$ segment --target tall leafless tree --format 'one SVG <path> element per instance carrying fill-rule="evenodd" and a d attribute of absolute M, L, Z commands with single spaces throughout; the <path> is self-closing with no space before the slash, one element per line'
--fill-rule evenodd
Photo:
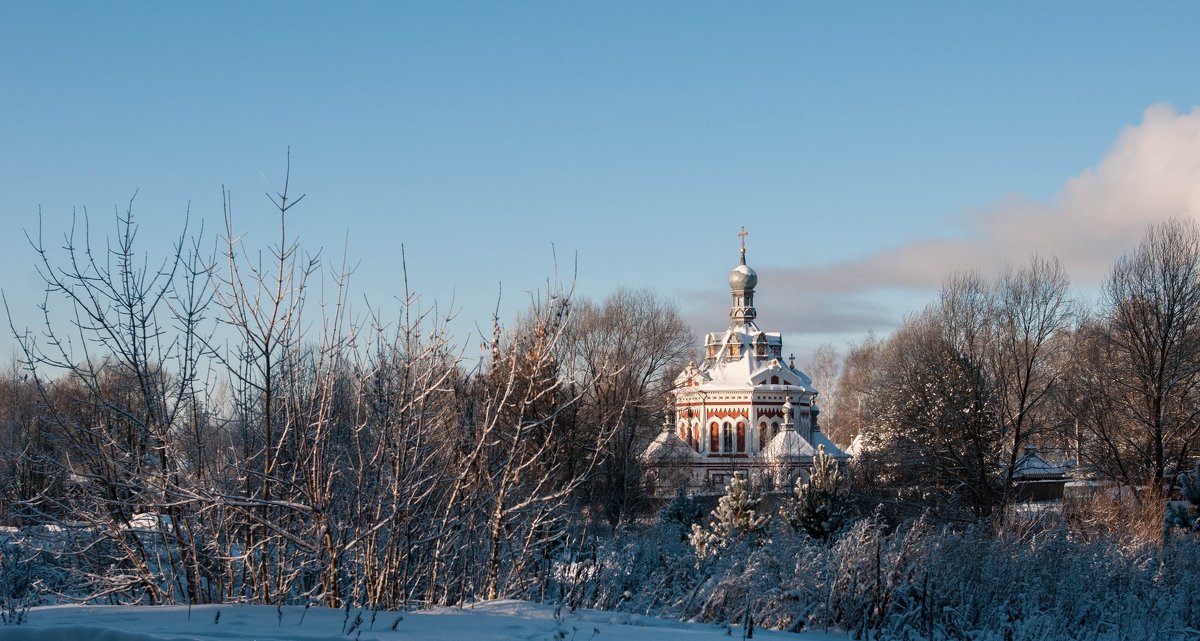
<path fill-rule="evenodd" d="M 1200 406 L 1194 402 L 1200 375 L 1200 232 L 1194 222 L 1174 219 L 1153 225 L 1135 250 L 1116 260 L 1104 289 L 1104 303 L 1108 324 L 1108 336 L 1115 357 L 1111 374 L 1111 390 L 1123 411 L 1123 419 L 1132 421 L 1140 427 L 1125 444 L 1144 467 L 1153 491 L 1160 491 L 1172 472 L 1181 469 L 1200 431 Z"/>
<path fill-rule="evenodd" d="M 673 305 L 652 291 L 620 289 L 598 304 L 585 300 L 576 305 L 561 342 L 564 375 L 582 395 L 576 410 L 576 431 L 588 441 L 593 434 L 615 429 L 597 477 L 590 485 L 592 500 L 601 510 L 613 528 L 635 514 L 642 500 L 642 477 L 637 458 L 660 428 L 664 403 L 675 376 L 685 364 L 693 345 L 692 333 Z"/>
<path fill-rule="evenodd" d="M 1052 395 L 1060 380 L 1061 352 L 1069 344 L 1065 338 L 1074 314 L 1068 277 L 1058 260 L 1033 257 L 1023 268 L 1006 270 L 994 286 L 992 295 L 990 343 L 987 350 L 996 390 L 996 414 L 1005 439 L 1006 490 L 1011 490 L 1018 459 L 1026 445 L 1055 427 L 1052 410 Z"/>

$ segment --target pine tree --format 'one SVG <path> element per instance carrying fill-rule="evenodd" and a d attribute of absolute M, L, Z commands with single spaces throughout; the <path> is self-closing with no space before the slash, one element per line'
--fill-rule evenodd
<path fill-rule="evenodd" d="M 680 541 L 686 541 L 693 525 L 698 523 L 704 518 L 704 513 L 698 501 L 686 493 L 681 486 L 677 492 L 676 497 L 659 512 L 659 522 L 664 525 L 678 527 Z"/>
<path fill-rule="evenodd" d="M 788 514 L 788 522 L 798 531 L 802 530 L 815 539 L 824 539 L 837 532 L 850 517 L 850 508 L 849 501 L 842 487 L 842 477 L 837 460 L 827 453 L 822 444 L 814 458 L 810 481 L 805 484 L 802 479 L 797 481 L 794 490 L 795 496 Z"/>
<path fill-rule="evenodd" d="M 725 495 L 720 499 L 717 506 L 710 515 L 711 520 L 707 528 L 694 523 L 689 540 L 695 549 L 698 558 L 703 559 L 715 554 L 717 550 L 744 541 L 760 542 L 765 535 L 771 519 L 769 515 L 760 515 L 755 511 L 762 499 L 750 492 L 747 481 L 743 478 L 734 477 L 727 486 Z"/>

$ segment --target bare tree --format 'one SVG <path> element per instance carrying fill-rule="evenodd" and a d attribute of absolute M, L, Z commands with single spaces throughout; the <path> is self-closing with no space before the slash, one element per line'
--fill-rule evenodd
<path fill-rule="evenodd" d="M 948 516 L 960 507 L 976 515 L 987 515 L 999 501 L 999 483 L 995 461 L 1000 435 L 995 416 L 995 398 L 984 362 L 957 347 L 964 344 L 964 328 L 942 324 L 948 305 L 932 306 L 924 314 L 908 321 L 888 342 L 881 374 L 889 383 L 881 388 L 877 429 L 882 446 L 878 456 L 887 484 L 912 500 L 944 507 Z M 942 301 L 956 307 L 962 301 Z"/>
<path fill-rule="evenodd" d="M 835 422 L 831 414 L 839 408 L 837 395 L 843 372 L 844 360 L 842 356 L 832 344 L 824 343 L 816 348 L 803 369 L 812 379 L 820 395 L 821 419 L 824 423 Z"/>
<path fill-rule="evenodd" d="M 18 330 L 9 309 L 9 321 L 22 351 L 22 362 L 48 411 L 42 429 L 53 429 L 65 450 L 61 459 L 43 458 L 42 463 L 59 466 L 59 481 L 72 487 L 61 494 L 44 493 L 24 504 L 26 508 L 48 519 L 70 515 L 74 522 L 58 521 L 91 542 L 82 548 L 101 551 L 101 560 L 78 566 L 94 595 L 125 591 L 155 603 L 202 599 L 198 569 L 202 552 L 189 521 L 196 506 L 186 486 L 189 469 L 173 442 L 173 433 L 202 396 L 196 386 L 209 327 L 204 313 L 212 294 L 205 278 L 198 242 L 188 243 L 187 224 L 171 251 L 155 265 L 138 253 L 131 199 L 128 209 L 116 215 L 116 235 L 104 247 L 94 247 L 86 212 L 64 236 L 61 263 L 39 235 L 30 238 L 47 294 L 40 308 L 43 321 L 41 340 L 31 332 Z M 55 317 L 65 312 L 65 324 Z"/>
<path fill-rule="evenodd" d="M 469 390 L 468 410 L 464 416 L 464 435 L 454 467 L 459 472 L 449 481 L 443 510 L 431 530 L 435 533 L 428 599 L 436 603 L 457 603 L 472 596 L 494 598 L 515 594 L 530 587 L 538 563 L 556 547 L 564 545 L 578 490 L 591 476 L 613 437 L 614 425 L 585 433 L 575 432 L 574 409 L 591 380 L 563 381 L 559 352 L 571 309 L 568 293 L 552 285 L 544 299 L 534 299 L 529 313 L 505 333 L 496 318 L 489 356 L 481 366 Z"/>
<path fill-rule="evenodd" d="M 209 272 L 220 281 L 216 299 L 224 313 L 224 323 L 238 335 L 232 349 L 217 352 L 232 377 L 240 406 L 244 468 L 240 471 L 244 486 L 238 499 L 227 504 L 250 522 L 242 532 L 241 554 L 248 572 L 246 585 L 260 602 L 271 603 L 288 580 L 286 564 L 276 543 L 282 534 L 276 512 L 281 508 L 276 480 L 281 458 L 290 455 L 296 425 L 281 392 L 291 383 L 286 377 L 300 373 L 300 364 L 294 360 L 300 355 L 305 329 L 300 319 L 306 297 L 308 279 L 320 266 L 319 257 L 304 254 L 296 240 L 288 236 L 287 217 L 290 209 L 303 200 L 303 195 L 293 198 L 289 193 L 290 163 L 281 191 L 271 197 L 279 219 L 279 241 L 266 255 L 251 256 L 234 230 L 231 197 L 224 193 L 225 227 L 224 271 L 213 265 Z"/>
<path fill-rule="evenodd" d="M 29 380 L 29 375 L 15 361 L 10 369 L 0 374 L 0 523 L 7 526 L 17 526 L 37 521 L 23 507 L 36 500 L 40 495 L 59 496 L 63 494 L 62 475 L 57 472 L 63 468 L 62 445 L 46 427 L 47 423 L 36 384 Z"/>
<path fill-rule="evenodd" d="M 879 375 L 884 343 L 871 334 L 860 342 L 850 346 L 842 360 L 834 394 L 822 401 L 822 430 L 836 443 L 844 447 L 849 446 L 858 436 L 871 427 L 876 410 L 876 404 L 881 388 L 884 384 Z"/>
<path fill-rule="evenodd" d="M 1005 487 L 1011 490 L 1017 461 L 1025 445 L 1055 427 L 1050 400 L 1060 377 L 1059 367 L 1064 363 L 1059 353 L 1067 346 L 1067 340 L 1059 340 L 1074 316 L 1069 291 L 1069 280 L 1058 260 L 1035 257 L 1021 269 L 1005 271 L 994 287 L 988 355 L 996 389 L 996 414 L 1006 442 L 1004 457 L 1006 464 Z"/>
<path fill-rule="evenodd" d="M 1109 340 L 1107 323 L 1102 319 L 1084 318 L 1070 335 L 1061 380 L 1055 395 L 1062 417 L 1060 421 L 1066 438 L 1060 437 L 1075 453 L 1077 475 L 1111 480 L 1132 488 L 1144 479 L 1150 469 L 1129 445 L 1137 442 L 1140 429 L 1131 421 L 1122 419 L 1125 415 L 1119 395 L 1114 393 L 1114 364 L 1119 357 L 1113 343 Z"/>
<path fill-rule="evenodd" d="M 1137 248 L 1116 261 L 1104 289 L 1104 302 L 1108 323 L 1108 335 L 1115 358 L 1112 367 L 1112 391 L 1122 410 L 1123 418 L 1134 422 L 1141 428 L 1124 443 L 1146 469 L 1153 492 L 1162 491 L 1165 480 L 1182 468 L 1200 429 L 1195 398 L 1200 371 L 1200 232 L 1193 221 L 1172 220 L 1153 225 Z"/>
<path fill-rule="evenodd" d="M 657 432 L 662 421 L 662 408 L 675 376 L 686 362 L 694 343 L 690 330 L 673 305 L 649 290 L 632 291 L 620 289 L 598 304 L 585 300 L 576 305 L 561 342 L 564 375 L 582 396 L 575 415 L 577 435 L 590 442 L 592 434 L 615 430 L 596 479 L 590 485 L 592 502 L 599 506 L 613 528 L 634 514 L 642 501 L 642 477 L 637 458 Z"/>

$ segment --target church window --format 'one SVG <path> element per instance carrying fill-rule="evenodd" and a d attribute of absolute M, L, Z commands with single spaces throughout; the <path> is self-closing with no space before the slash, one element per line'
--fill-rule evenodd
<path fill-rule="evenodd" d="M 779 377 L 777 376 L 772 376 L 770 380 L 772 385 L 778 385 L 779 383 Z"/>
<path fill-rule="evenodd" d="M 771 430 L 773 436 L 779 433 L 779 423 L 777 422 L 773 422 L 771 426 Z"/>
<path fill-rule="evenodd" d="M 767 423 L 764 421 L 760 423 L 759 432 L 760 450 L 766 448 L 767 432 Z"/>
<path fill-rule="evenodd" d="M 756 345 L 755 353 L 756 357 L 761 358 L 765 358 L 767 355 L 767 346 L 765 342 L 759 341 Z"/>
<path fill-rule="evenodd" d="M 719 428 L 718 423 L 714 422 L 711 427 L 710 434 L 710 452 L 718 452 L 720 448 Z"/>
<path fill-rule="evenodd" d="M 737 452 L 746 452 L 746 424 L 740 421 L 737 425 Z"/>
<path fill-rule="evenodd" d="M 726 422 L 723 427 L 723 443 L 724 447 L 723 451 L 728 453 L 733 451 L 733 428 L 732 423 Z"/>

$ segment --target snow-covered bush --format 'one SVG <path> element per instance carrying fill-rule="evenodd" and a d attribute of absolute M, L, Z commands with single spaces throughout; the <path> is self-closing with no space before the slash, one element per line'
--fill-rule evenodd
<path fill-rule="evenodd" d="M 727 572 L 704 590 L 700 618 L 711 621 L 739 621 L 749 614 L 760 627 L 791 629 L 831 627 L 848 630 L 857 638 L 898 639 L 1016 639 L 1171 638 L 1200 625 L 1200 551 L 1188 537 L 1170 539 L 1162 553 L 1169 562 L 1161 563 L 1155 545 L 1121 546 L 1110 540 L 1074 541 L 1065 529 L 1050 529 L 1019 540 L 995 536 L 983 525 L 959 531 L 939 530 L 920 520 L 891 531 L 879 519 L 863 519 L 827 546 L 806 537 L 774 537 L 765 547 L 749 552 L 743 563 L 726 563 Z"/>
<path fill-rule="evenodd" d="M 33 587 L 33 573 L 30 565 L 21 558 L 23 552 L 15 543 L 3 542 L 0 546 L 0 622 L 6 625 L 18 625 L 23 623 L 29 607 L 35 603 L 37 598 Z"/>
<path fill-rule="evenodd" d="M 1164 517 L 1166 526 L 1196 531 L 1200 533 L 1200 462 L 1197 462 L 1192 474 L 1180 474 L 1179 479 L 1183 501 L 1169 503 Z"/>

